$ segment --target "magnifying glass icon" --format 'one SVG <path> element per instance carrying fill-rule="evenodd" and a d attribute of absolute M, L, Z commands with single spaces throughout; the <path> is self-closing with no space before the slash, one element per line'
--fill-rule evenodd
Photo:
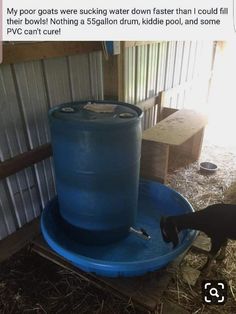
<path fill-rule="evenodd" d="M 211 296 L 219 298 L 218 290 L 215 288 L 211 288 L 209 291 L 209 293 Z"/>

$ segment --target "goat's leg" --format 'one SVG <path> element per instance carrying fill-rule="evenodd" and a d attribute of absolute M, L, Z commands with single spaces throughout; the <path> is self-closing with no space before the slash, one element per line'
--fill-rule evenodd
<path fill-rule="evenodd" d="M 200 270 L 205 272 L 206 274 L 209 270 L 213 260 L 216 258 L 217 254 L 222 246 L 223 245 L 228 241 L 224 238 L 218 237 L 211 237 L 211 249 L 209 253 L 208 252 L 208 257 L 207 261 Z"/>
<path fill-rule="evenodd" d="M 222 261 L 225 257 L 226 253 L 227 241 L 228 243 L 227 238 L 224 243 L 223 243 L 221 248 L 219 254 L 217 254 L 216 259 L 218 261 Z"/>

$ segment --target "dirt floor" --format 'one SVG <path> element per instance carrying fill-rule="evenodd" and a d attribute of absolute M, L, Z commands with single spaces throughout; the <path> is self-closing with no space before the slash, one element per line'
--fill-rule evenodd
<path fill-rule="evenodd" d="M 95 287 L 90 283 L 42 258 L 25 248 L 10 259 L 0 264 L 0 313 L 118 313 L 144 313 L 134 308 L 132 301 L 123 301 Z M 199 172 L 199 163 L 197 162 L 176 170 L 168 175 L 168 185 L 184 195 L 190 202 L 196 210 L 200 209 L 217 202 L 222 202 L 236 203 L 236 154 L 227 151 L 223 148 L 207 144 L 203 150 L 200 161 L 211 161 L 217 164 L 219 169 L 212 175 L 204 175 Z M 228 246 L 226 259 L 222 262 L 214 264 L 208 276 L 209 279 L 224 279 L 228 285 L 228 302 L 222 306 L 206 306 L 202 304 L 201 293 L 201 280 L 206 278 L 200 277 L 195 286 L 191 286 L 183 280 L 183 275 L 180 268 L 178 272 L 173 274 L 173 278 L 162 301 L 169 300 L 176 302 L 191 313 L 226 313 L 231 314 L 236 313 L 236 242 L 231 241 Z M 182 267 L 187 265 L 198 269 L 206 259 L 205 255 L 190 250 L 182 262 Z"/>
<path fill-rule="evenodd" d="M 94 287 L 92 284 L 82 279 L 68 271 L 25 249 L 20 252 L 7 261 L 1 264 L 0 275 L 0 313 L 65 313 L 127 313 L 141 313 L 134 309 L 132 302 L 126 302 L 114 297 L 110 294 Z"/>

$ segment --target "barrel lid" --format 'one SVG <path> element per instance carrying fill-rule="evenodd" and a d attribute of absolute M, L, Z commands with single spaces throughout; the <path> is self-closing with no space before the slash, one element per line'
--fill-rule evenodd
<path fill-rule="evenodd" d="M 50 117 L 66 121 L 71 121 L 95 123 L 110 123 L 114 124 L 127 122 L 131 120 L 135 120 L 141 116 L 142 112 L 138 107 L 129 104 L 117 102 L 110 102 L 98 101 L 94 102 L 90 101 L 86 101 L 82 102 L 74 102 L 63 104 L 59 106 L 53 108 L 48 112 Z"/>

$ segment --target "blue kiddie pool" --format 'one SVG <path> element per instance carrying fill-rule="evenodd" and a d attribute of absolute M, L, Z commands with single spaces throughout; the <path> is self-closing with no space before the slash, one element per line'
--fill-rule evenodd
<path fill-rule="evenodd" d="M 189 230 L 181 232 L 179 245 L 173 250 L 172 243 L 168 244 L 163 241 L 160 230 L 159 224 L 161 216 L 175 215 L 192 212 L 193 208 L 185 198 L 175 191 L 159 183 L 145 180 L 141 180 L 139 184 L 138 211 L 134 228 L 144 228 L 151 237 L 150 241 L 143 239 L 132 233 L 121 239 L 110 244 L 94 245 L 81 243 L 75 229 L 68 230 L 65 226 L 60 214 L 57 198 L 51 200 L 43 211 L 41 219 L 41 228 L 44 238 L 50 247 L 60 255 L 79 268 L 87 272 L 92 272 L 98 275 L 111 277 L 126 276 L 138 276 L 162 268 L 175 259 L 189 247 L 195 238 L 197 231 Z"/>

